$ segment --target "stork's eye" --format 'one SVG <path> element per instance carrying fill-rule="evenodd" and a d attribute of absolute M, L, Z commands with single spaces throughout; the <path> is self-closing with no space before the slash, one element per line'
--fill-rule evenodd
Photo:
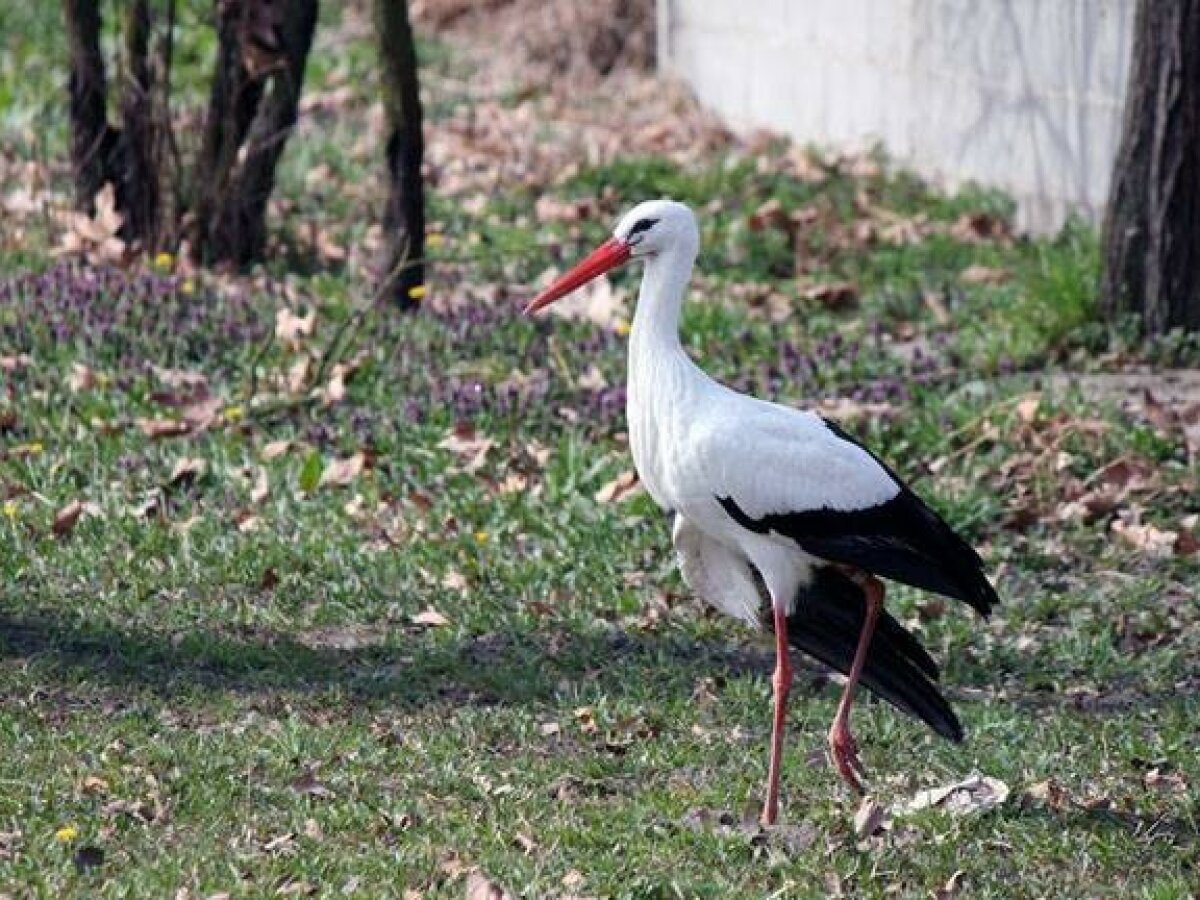
<path fill-rule="evenodd" d="M 629 232 L 628 236 L 632 237 L 649 230 L 660 220 L 648 218 L 640 220 L 633 225 Z"/>

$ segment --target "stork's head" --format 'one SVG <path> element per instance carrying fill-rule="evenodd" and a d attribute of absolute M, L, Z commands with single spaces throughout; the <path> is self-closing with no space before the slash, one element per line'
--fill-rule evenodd
<path fill-rule="evenodd" d="M 698 246 L 699 236 L 694 215 L 685 204 L 667 200 L 641 202 L 622 217 L 610 238 L 531 301 L 524 310 L 528 314 L 543 308 L 603 274 L 631 260 L 643 259 L 678 250 L 694 255 Z"/>

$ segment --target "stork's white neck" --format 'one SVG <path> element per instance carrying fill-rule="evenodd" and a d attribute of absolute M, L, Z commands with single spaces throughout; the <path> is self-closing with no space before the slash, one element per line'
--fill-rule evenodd
<path fill-rule="evenodd" d="M 630 349 L 631 363 L 635 363 L 642 357 L 682 352 L 679 334 L 680 313 L 696 256 L 696 247 L 685 244 L 678 244 L 670 249 L 647 259 L 645 266 L 632 328 Z"/>
<path fill-rule="evenodd" d="M 703 396 L 713 383 L 692 361 L 683 350 L 679 330 L 681 307 L 696 255 L 696 244 L 683 243 L 647 260 L 630 337 L 627 407 L 631 449 L 641 480 L 657 502 L 665 508 L 673 508 L 674 502 L 669 480 L 668 463 L 674 445 L 684 440 L 687 423 L 693 420 L 697 405 L 703 406 Z"/>

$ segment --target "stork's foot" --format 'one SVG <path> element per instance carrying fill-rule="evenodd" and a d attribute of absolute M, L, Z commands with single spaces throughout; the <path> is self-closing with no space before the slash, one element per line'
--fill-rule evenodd
<path fill-rule="evenodd" d="M 861 795 L 865 792 L 862 781 L 866 776 L 865 769 L 859 757 L 857 743 L 846 722 L 837 719 L 829 733 L 828 738 L 830 757 L 841 777 L 855 792 Z"/>
<path fill-rule="evenodd" d="M 762 828 L 767 829 L 773 828 L 776 824 L 778 816 L 778 803 L 777 797 L 773 803 L 770 799 L 765 800 L 762 811 L 759 816 L 759 823 Z"/>

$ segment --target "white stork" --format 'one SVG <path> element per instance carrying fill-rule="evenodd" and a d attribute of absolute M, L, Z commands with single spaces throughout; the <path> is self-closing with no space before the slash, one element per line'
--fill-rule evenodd
<path fill-rule="evenodd" d="M 883 609 L 883 577 L 964 601 L 986 616 L 997 599 L 976 552 L 871 452 L 822 416 L 739 394 L 708 377 L 685 353 L 679 339 L 680 309 L 698 251 L 699 235 L 694 216 L 686 205 L 665 200 L 640 203 L 620 220 L 611 238 L 529 303 L 525 313 L 533 313 L 628 260 L 644 261 L 645 268 L 629 341 L 627 412 L 632 453 L 642 483 L 660 506 L 674 515 L 673 539 L 684 579 L 703 600 L 731 615 L 774 632 L 777 659 L 773 677 L 774 714 L 768 780 L 761 820 L 767 826 L 776 823 L 783 733 L 791 680 L 790 644 L 848 675 L 828 737 L 830 756 L 846 783 L 861 793 L 864 772 L 848 721 L 858 681 L 902 711 L 923 719 L 938 735 L 961 741 L 963 728 L 935 685 L 939 669 L 917 639 Z"/>

